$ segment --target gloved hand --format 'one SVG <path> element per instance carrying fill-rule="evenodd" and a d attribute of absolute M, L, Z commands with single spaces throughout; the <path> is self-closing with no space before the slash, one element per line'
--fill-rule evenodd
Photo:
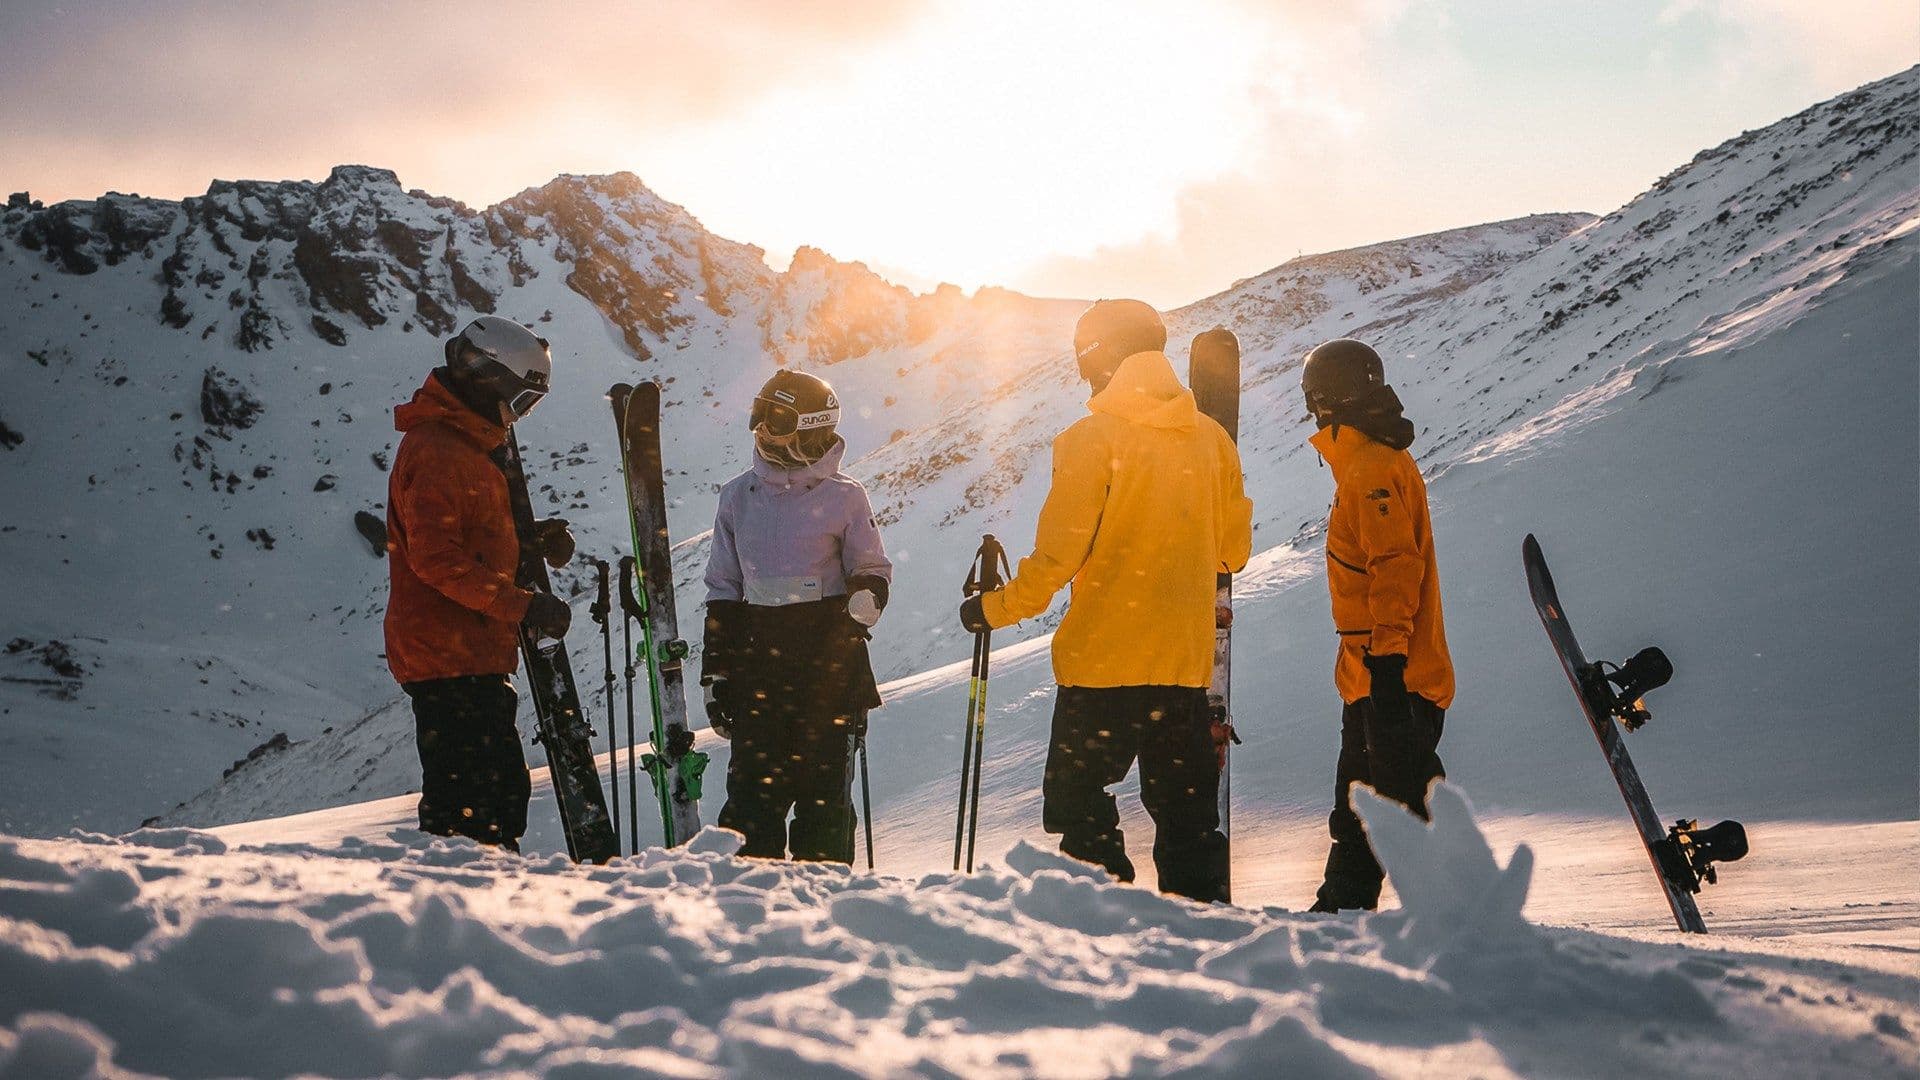
<path fill-rule="evenodd" d="M 522 625 L 542 638 L 563 638 L 570 626 L 572 615 L 570 606 L 564 601 L 549 593 L 535 593 L 522 620 Z"/>
<path fill-rule="evenodd" d="M 711 731 L 717 736 L 730 741 L 732 728 L 730 687 L 726 678 L 702 679 L 705 708 Z"/>
<path fill-rule="evenodd" d="M 1412 717 L 1410 698 L 1404 680 L 1408 657 L 1399 654 L 1377 655 L 1368 654 L 1362 659 L 1370 674 L 1370 700 L 1376 722 L 1387 725 L 1410 722 Z"/>
<path fill-rule="evenodd" d="M 988 632 L 993 628 L 984 615 L 983 608 L 983 594 L 976 594 L 965 599 L 959 609 L 959 616 L 962 626 L 970 633 L 976 634 Z"/>
<path fill-rule="evenodd" d="M 1222 771 L 1226 770 L 1228 748 L 1229 744 L 1237 744 L 1242 741 L 1234 727 L 1229 721 L 1216 716 L 1210 723 L 1211 733 L 1216 756 L 1217 768 Z"/>
<path fill-rule="evenodd" d="M 876 624 L 887 605 L 889 597 L 889 584 L 885 578 L 871 574 L 860 574 L 848 579 L 849 595 L 847 605 L 849 616 L 863 626 L 870 628 Z"/>
<path fill-rule="evenodd" d="M 536 522 L 534 527 L 535 545 L 541 555 L 550 566 L 557 569 L 565 566 L 572 558 L 576 549 L 576 542 L 570 530 L 570 524 L 565 518 L 551 518 Z"/>

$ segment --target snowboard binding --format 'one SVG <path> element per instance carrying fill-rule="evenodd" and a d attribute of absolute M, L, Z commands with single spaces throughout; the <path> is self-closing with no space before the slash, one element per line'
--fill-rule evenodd
<path fill-rule="evenodd" d="M 1617 665 L 1604 661 L 1593 662 L 1581 670 L 1581 681 L 1587 692 L 1603 712 L 1619 720 L 1629 732 L 1636 731 L 1652 718 L 1644 702 L 1644 695 L 1667 684 L 1675 673 L 1670 661 L 1658 647 L 1649 647 L 1641 650 L 1625 662 Z"/>
<path fill-rule="evenodd" d="M 1670 880 L 1689 893 L 1699 893 L 1702 884 L 1717 884 L 1716 862 L 1736 862 L 1748 854 L 1748 842 L 1743 826 L 1738 821 L 1726 820 L 1705 829 L 1699 827 L 1697 820 L 1683 819 L 1671 826 L 1668 836 L 1661 844 L 1658 852 L 1663 872 Z"/>

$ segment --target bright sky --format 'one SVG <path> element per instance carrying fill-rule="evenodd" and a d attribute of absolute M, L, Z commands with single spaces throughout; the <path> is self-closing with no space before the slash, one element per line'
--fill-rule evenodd
<path fill-rule="evenodd" d="M 1910 0 L 1562 0 L 1192 0 L 1179 4 L 1083 0 L 735 0 L 571 3 L 187 2 L 0 0 L 0 186 L 55 201 L 115 190 L 174 197 L 202 192 L 211 178 L 318 178 L 342 161 L 393 167 L 404 183 L 482 206 L 562 173 L 630 170 L 723 236 L 763 246 L 778 266 L 802 243 L 866 263 L 906 284 L 1004 285 L 1040 295 L 1135 295 L 1166 307 L 1201 297 L 1296 255 L 1536 212 L 1614 209 L 1705 147 L 1920 60 L 1920 4 Z"/>

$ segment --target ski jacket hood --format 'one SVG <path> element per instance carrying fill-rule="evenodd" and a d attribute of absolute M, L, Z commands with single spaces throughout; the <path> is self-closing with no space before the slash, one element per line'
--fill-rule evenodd
<path fill-rule="evenodd" d="M 384 626 L 387 660 L 396 680 L 403 684 L 471 675 L 511 674 L 517 667 L 517 627 L 533 594 L 515 584 L 520 549 L 504 474 L 489 454 L 504 442 L 507 429 L 464 406 L 437 374 L 430 374 L 411 400 L 395 408 L 395 428 L 403 433 L 390 474 L 387 512 L 390 594 Z"/>
<path fill-rule="evenodd" d="M 769 608 L 846 596 L 848 578 L 869 573 L 891 582 L 892 573 L 865 490 L 857 481 L 839 471 L 846 444 L 838 439 L 821 459 L 802 469 L 790 470 L 778 467 L 755 454 L 751 467 L 722 487 L 717 507 L 706 580 L 708 601 L 740 601 Z"/>
<path fill-rule="evenodd" d="M 836 436 L 835 441 L 819 459 L 804 468 L 789 469 L 769 461 L 756 448 L 752 454 L 751 473 L 764 482 L 778 487 L 810 490 L 828 480 L 840 475 L 839 469 L 844 457 L 845 440 Z"/>
<path fill-rule="evenodd" d="M 1200 415 L 1191 391 L 1181 383 L 1164 353 L 1152 351 L 1133 354 L 1121 362 L 1107 386 L 1088 400 L 1090 412 L 1114 416 L 1149 427 L 1173 430 L 1189 430 L 1194 428 Z"/>
<path fill-rule="evenodd" d="M 1072 584 L 1071 600 L 1052 641 L 1055 680 L 1063 686 L 1098 688 L 1144 685 L 1206 687 L 1213 673 L 1216 573 L 1239 571 L 1250 555 L 1252 503 L 1246 498 L 1238 451 L 1222 427 L 1199 411 L 1162 352 L 1140 352 L 1125 358 L 1107 386 L 1089 400 L 1089 413 L 1054 439 L 1051 488 L 1041 510 L 1033 548 L 1004 588 L 982 597 L 982 614 L 992 626 L 1004 626 L 1046 612 L 1058 590 Z"/>
<path fill-rule="evenodd" d="M 1334 680 L 1344 702 L 1352 703 L 1370 695 L 1371 678 L 1363 659 L 1369 655 L 1406 655 L 1405 688 L 1443 709 L 1450 707 L 1455 691 L 1454 673 L 1446 640 L 1437 566 L 1425 483 L 1411 454 L 1350 427 L 1332 426 L 1316 432 L 1309 441 L 1327 463 L 1336 483 L 1327 523 L 1326 560 L 1333 619 L 1340 642 Z"/>
<path fill-rule="evenodd" d="M 504 426 L 481 415 L 461 402 L 444 380 L 439 369 L 435 369 L 416 392 L 411 400 L 396 407 L 394 411 L 394 428 L 403 434 L 428 423 L 444 424 L 475 442 L 482 450 L 490 451 L 505 442 L 507 432 Z"/>

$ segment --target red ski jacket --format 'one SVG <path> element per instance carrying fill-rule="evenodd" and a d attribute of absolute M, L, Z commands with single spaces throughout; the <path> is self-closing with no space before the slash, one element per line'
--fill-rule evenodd
<path fill-rule="evenodd" d="M 430 375 L 411 401 L 395 408 L 395 428 L 403 434 L 390 474 L 388 508 L 390 595 L 384 627 L 388 664 L 400 684 L 469 675 L 511 674 L 518 665 L 516 629 L 533 595 L 515 584 L 519 550 L 505 478 L 488 453 L 505 442 L 506 430 L 462 405 L 437 375 Z"/>

